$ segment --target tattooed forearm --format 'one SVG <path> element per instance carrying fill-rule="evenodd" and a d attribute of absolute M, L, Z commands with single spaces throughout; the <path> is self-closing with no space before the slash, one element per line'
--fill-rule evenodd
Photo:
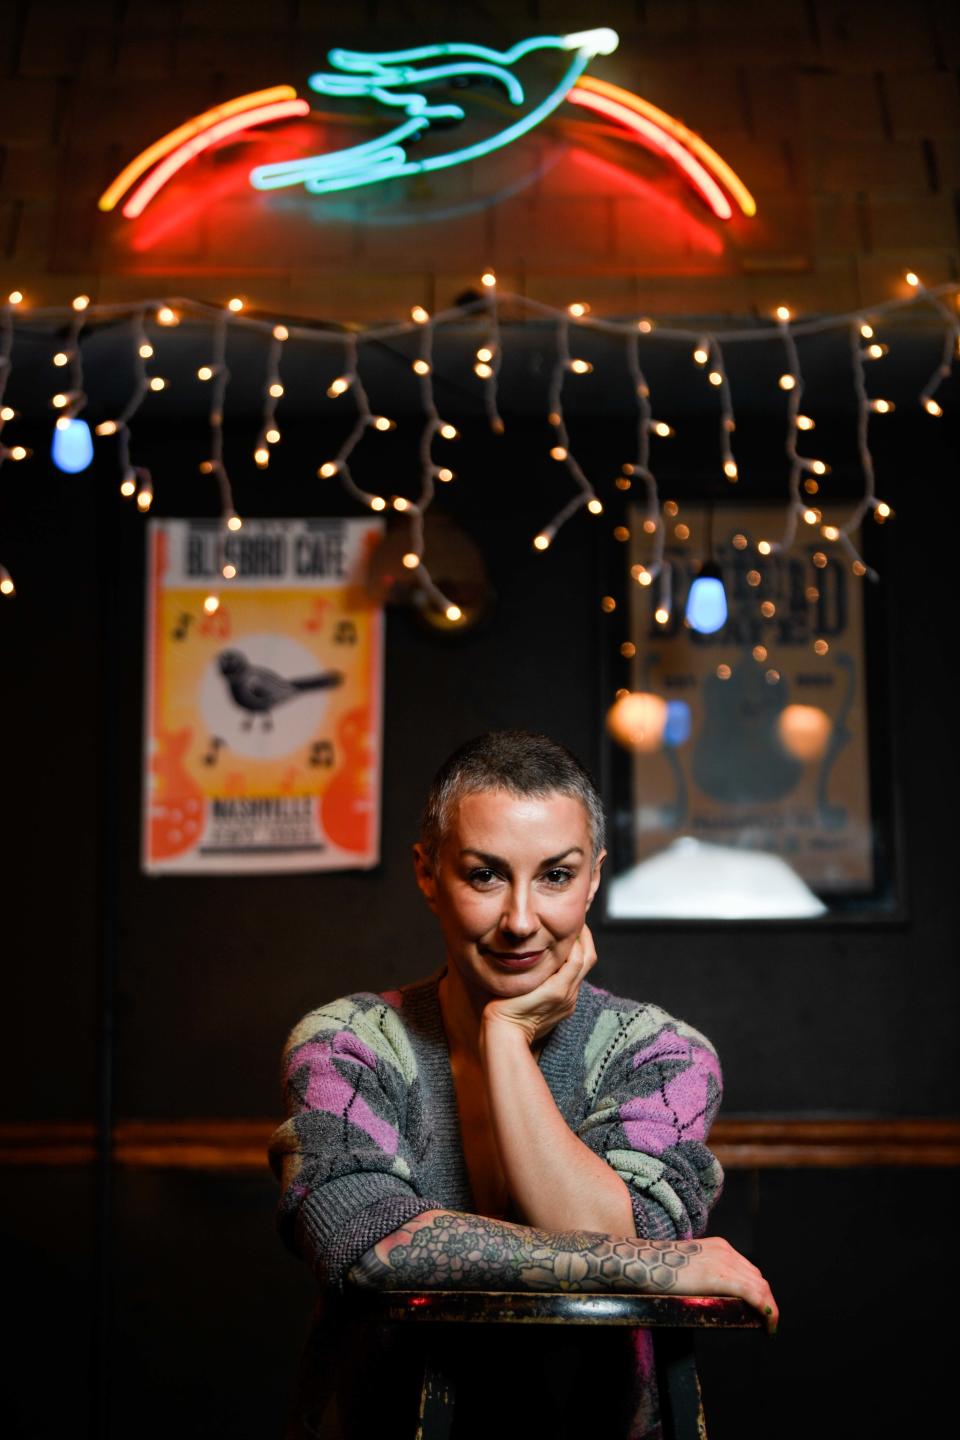
<path fill-rule="evenodd" d="M 409 1223 L 366 1253 L 350 1272 L 351 1282 L 373 1289 L 445 1288 L 592 1292 L 607 1291 L 668 1291 L 675 1287 L 678 1271 L 702 1251 L 699 1242 L 627 1239 L 586 1232 L 555 1233 L 457 1212 L 435 1212 Z"/>

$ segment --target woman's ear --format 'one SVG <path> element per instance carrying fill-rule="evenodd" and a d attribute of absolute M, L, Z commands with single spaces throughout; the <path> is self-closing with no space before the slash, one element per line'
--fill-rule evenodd
<path fill-rule="evenodd" d="M 607 854 L 606 850 L 601 850 L 594 864 L 587 900 L 588 909 L 594 898 L 600 882 L 602 866 Z"/>
<path fill-rule="evenodd" d="M 436 882 L 435 867 L 421 843 L 417 842 L 413 847 L 415 874 L 418 886 L 432 909 L 436 909 Z"/>

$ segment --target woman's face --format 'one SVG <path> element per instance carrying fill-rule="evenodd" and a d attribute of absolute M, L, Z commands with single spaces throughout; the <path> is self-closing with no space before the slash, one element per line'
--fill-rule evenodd
<path fill-rule="evenodd" d="M 533 990 L 563 964 L 584 924 L 587 909 L 597 889 L 604 851 L 594 864 L 588 815 L 580 799 L 557 793 L 542 797 L 517 797 L 499 789 L 467 794 L 457 806 L 434 868 L 419 845 L 414 847 L 418 883 L 439 920 L 445 938 L 448 960 L 476 998 L 517 996 Z"/>

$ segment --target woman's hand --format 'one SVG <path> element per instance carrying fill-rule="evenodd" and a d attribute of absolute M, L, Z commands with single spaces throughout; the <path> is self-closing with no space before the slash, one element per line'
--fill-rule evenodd
<path fill-rule="evenodd" d="M 674 1282 L 669 1286 L 671 1293 L 702 1296 L 715 1295 L 740 1297 L 766 1316 L 768 1333 L 776 1333 L 779 1315 L 778 1307 L 766 1280 L 758 1269 L 720 1236 L 693 1241 L 649 1242 L 659 1248 L 671 1247 L 685 1256 L 685 1263 L 676 1269 Z"/>
<path fill-rule="evenodd" d="M 580 984 L 597 961 L 597 953 L 590 930 L 585 924 L 561 967 L 533 990 L 522 996 L 491 1001 L 484 1008 L 484 1024 L 511 1025 L 522 1031 L 531 1047 L 546 1037 L 560 1021 L 572 1015 L 576 1007 Z"/>

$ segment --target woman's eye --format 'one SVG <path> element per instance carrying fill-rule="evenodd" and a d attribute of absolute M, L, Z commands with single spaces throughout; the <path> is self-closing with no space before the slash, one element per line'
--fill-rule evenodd
<path fill-rule="evenodd" d="M 568 869 L 562 867 L 553 869 L 545 873 L 544 878 L 549 884 L 556 885 L 562 885 L 567 883 L 573 879 L 573 872 Z"/>
<path fill-rule="evenodd" d="M 489 884 L 496 879 L 496 872 L 489 868 L 483 867 L 470 872 L 468 878 L 471 884 L 483 886 Z"/>

